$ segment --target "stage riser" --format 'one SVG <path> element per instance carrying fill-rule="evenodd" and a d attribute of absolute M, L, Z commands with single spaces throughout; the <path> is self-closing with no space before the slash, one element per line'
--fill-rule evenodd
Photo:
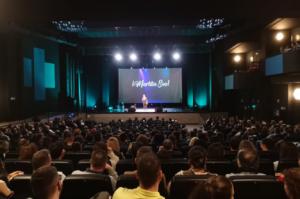
<path fill-rule="evenodd" d="M 146 118 L 147 119 L 159 117 L 160 119 L 164 118 L 165 120 L 174 119 L 183 124 L 202 124 L 208 117 L 213 116 L 220 116 L 226 114 L 224 113 L 114 113 L 94 114 L 88 114 L 82 113 L 78 115 L 80 118 L 85 119 L 95 120 L 95 121 L 107 123 L 113 120 L 125 120 L 137 118 L 140 119 Z"/>

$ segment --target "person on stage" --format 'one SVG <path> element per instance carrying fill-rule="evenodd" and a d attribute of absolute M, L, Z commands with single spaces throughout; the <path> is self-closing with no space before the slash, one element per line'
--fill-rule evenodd
<path fill-rule="evenodd" d="M 147 108 L 148 104 L 148 100 L 145 94 L 143 94 L 142 98 L 143 108 Z"/>

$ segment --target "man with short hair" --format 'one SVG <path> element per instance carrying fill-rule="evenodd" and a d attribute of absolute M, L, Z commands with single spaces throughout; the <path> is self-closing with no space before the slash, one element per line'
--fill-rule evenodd
<path fill-rule="evenodd" d="M 234 173 L 226 174 L 226 177 L 229 178 L 234 176 L 253 175 L 265 175 L 265 174 L 257 172 L 259 167 L 259 158 L 257 153 L 255 150 L 247 149 L 243 149 L 239 151 L 237 155 L 237 164 L 239 172 L 240 173 Z"/>
<path fill-rule="evenodd" d="M 94 150 L 91 155 L 90 163 L 90 167 L 85 171 L 83 171 L 77 170 L 72 172 L 72 175 L 92 174 L 100 174 L 107 175 L 110 177 L 113 189 L 115 188 L 116 183 L 118 176 L 117 172 L 108 164 L 107 165 L 108 157 L 105 151 L 101 150 Z"/>
<path fill-rule="evenodd" d="M 163 176 L 159 159 L 158 158 L 154 153 L 149 152 L 144 154 L 138 159 L 137 166 L 137 172 L 139 183 L 139 187 L 132 189 L 123 188 L 121 187 L 116 190 L 113 196 L 113 199 L 139 199 L 143 198 L 152 199 L 164 199 L 164 197 L 162 197 L 158 191 L 160 182 L 161 181 Z"/>
<path fill-rule="evenodd" d="M 62 189 L 62 185 L 57 171 L 55 167 L 46 165 L 46 166 L 39 167 L 38 169 L 33 172 L 31 179 L 31 185 L 33 193 L 36 199 L 58 199 Z"/>
<path fill-rule="evenodd" d="M 52 162 L 52 158 L 50 153 L 49 150 L 45 149 L 41 149 L 35 153 L 34 154 L 32 158 L 32 165 L 33 171 L 34 171 L 43 166 L 51 166 Z M 58 175 L 59 174 L 62 181 L 64 180 L 66 176 L 62 172 L 58 171 Z"/>
<path fill-rule="evenodd" d="M 183 170 L 179 171 L 176 175 L 207 175 L 208 177 L 215 174 L 210 173 L 206 171 L 206 163 L 207 155 L 206 151 L 203 147 L 199 146 L 195 146 L 191 148 L 188 153 L 188 159 L 190 167 L 188 170 Z"/>

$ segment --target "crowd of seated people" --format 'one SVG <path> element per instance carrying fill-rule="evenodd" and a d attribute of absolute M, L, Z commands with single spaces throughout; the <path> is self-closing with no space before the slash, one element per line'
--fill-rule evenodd
<path fill-rule="evenodd" d="M 139 181 L 139 188 L 132 190 L 118 188 L 112 198 L 141 198 L 143 194 L 153 198 L 163 198 L 158 192 L 158 186 L 161 180 L 169 190 L 172 185 L 172 177 L 166 176 L 162 170 L 160 162 L 177 159 L 187 162 L 188 167 L 178 169 L 172 176 L 206 176 L 209 180 L 194 190 L 190 198 L 196 198 L 197 193 L 207 192 L 207 198 L 222 198 L 215 194 L 223 194 L 225 198 L 232 198 L 234 193 L 233 187 L 230 179 L 236 176 L 254 175 L 261 176 L 268 175 L 260 170 L 260 162 L 267 159 L 273 162 L 273 173 L 280 179 L 291 179 L 284 182 L 284 187 L 289 198 L 295 198 L 299 192 L 291 185 L 294 181 L 299 187 L 299 169 L 293 170 L 286 170 L 289 166 L 281 166 L 286 162 L 293 167 L 298 167 L 300 135 L 300 125 L 287 125 L 281 121 L 259 121 L 252 118 L 248 120 L 242 120 L 232 117 L 230 118 L 209 118 L 199 129 L 189 130 L 183 125 L 174 120 L 154 119 L 132 119 L 125 121 L 112 121 L 106 124 L 101 122 L 66 119 L 56 119 L 46 122 L 23 123 L 18 125 L 11 125 L 0 129 L 0 155 L 1 170 L 0 187 L 1 197 L 6 198 L 10 197 L 15 193 L 10 188 L 10 182 L 16 176 L 23 175 L 22 168 L 11 173 L 7 172 L 5 165 L 11 154 L 16 154 L 15 159 L 22 161 L 31 161 L 33 170 L 32 181 L 33 188 L 43 185 L 35 182 L 33 177 L 50 178 L 53 183 L 53 190 L 60 192 L 66 175 L 53 169 L 51 160 L 65 160 L 68 154 L 86 152 L 90 155 L 89 166 L 82 171 L 75 166 L 71 175 L 100 174 L 109 176 L 114 190 L 119 176 L 124 174 L 136 177 Z M 211 172 L 206 164 L 211 161 L 223 161 L 230 160 L 235 168 L 223 177 L 217 171 Z M 127 159 L 132 159 L 132 170 L 121 173 L 116 172 L 118 163 Z M 61 182 L 56 183 L 56 172 Z M 146 159 L 152 165 L 147 165 Z M 49 176 L 44 172 L 49 171 Z M 218 193 L 213 192 L 219 189 Z M 296 174 L 291 176 L 291 172 Z"/>

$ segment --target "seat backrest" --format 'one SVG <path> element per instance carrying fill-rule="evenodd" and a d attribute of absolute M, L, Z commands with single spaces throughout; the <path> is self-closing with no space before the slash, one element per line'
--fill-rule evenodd
<path fill-rule="evenodd" d="M 220 175 L 223 175 L 234 172 L 234 166 L 232 162 L 230 161 L 207 161 L 206 166 L 207 170 L 212 173 L 216 173 Z"/>
<path fill-rule="evenodd" d="M 138 187 L 139 185 L 138 179 L 134 176 L 126 175 L 120 175 L 118 178 L 116 186 L 116 188 L 121 187 L 132 189 Z M 159 191 L 161 196 L 167 197 L 167 190 L 166 186 L 162 180 L 159 186 Z"/>
<path fill-rule="evenodd" d="M 169 181 L 177 172 L 181 170 L 185 170 L 189 168 L 188 161 L 185 159 L 170 159 L 168 160 L 162 160 L 161 163 L 162 170 L 164 173 L 167 181 Z"/>
<path fill-rule="evenodd" d="M 88 168 L 90 167 L 90 160 L 88 159 L 82 159 L 84 160 L 80 160 L 78 163 L 76 168 L 79 170 L 84 171 Z"/>
<path fill-rule="evenodd" d="M 241 199 L 251 199 L 255 198 L 258 199 L 275 198 L 282 199 L 286 199 L 285 193 L 284 191 L 283 184 L 277 181 L 275 177 L 273 176 L 248 175 L 244 175 L 246 176 L 233 176 L 229 178 L 233 181 L 235 196 L 234 198 Z"/>
<path fill-rule="evenodd" d="M 261 159 L 259 164 L 259 168 L 258 172 L 263 173 L 269 175 L 275 175 L 273 163 L 273 161 L 269 159 Z"/>
<path fill-rule="evenodd" d="M 30 180 L 31 180 L 31 176 L 29 175 L 24 175 L 22 176 L 17 176 L 10 181 L 10 187 L 14 192 L 15 193 L 13 198 L 18 199 L 23 199 L 31 197 L 33 197 Z"/>
<path fill-rule="evenodd" d="M 277 172 L 281 172 L 286 169 L 297 167 L 299 167 L 298 162 L 296 161 L 284 160 L 280 160 L 278 164 Z"/>
<path fill-rule="evenodd" d="M 53 161 L 52 162 L 53 166 L 55 166 L 57 170 L 62 172 L 66 175 L 67 175 L 71 174 L 74 169 L 73 164 L 74 163 L 70 160 L 55 160 Z"/>
<path fill-rule="evenodd" d="M 121 175 L 126 171 L 131 171 L 136 170 L 136 166 L 133 160 L 129 159 L 125 159 L 123 160 L 119 160 L 116 166 L 116 170 L 119 175 Z"/>
<path fill-rule="evenodd" d="M 90 198 L 96 194 L 100 192 L 105 191 L 109 192 L 111 194 L 113 193 L 111 181 L 109 177 L 109 176 L 98 174 L 85 174 L 83 175 L 73 175 L 67 176 L 63 183 L 63 189 L 60 198 L 65 199 L 79 199 Z"/>
<path fill-rule="evenodd" d="M 5 157 L 5 158 L 10 159 L 17 159 L 19 155 L 17 152 L 8 152 Z"/>
<path fill-rule="evenodd" d="M 75 167 L 76 167 L 79 160 L 84 159 L 90 159 L 91 155 L 91 152 L 67 152 L 64 157 L 65 159 L 72 160 Z"/>
<path fill-rule="evenodd" d="M 171 182 L 170 193 L 169 198 L 176 199 L 188 199 L 189 196 L 192 191 L 197 185 L 200 182 L 206 181 L 208 178 L 208 176 L 199 176 L 193 175 L 195 176 L 175 176 L 173 177 Z"/>
<path fill-rule="evenodd" d="M 27 160 L 8 159 L 6 159 L 5 162 L 5 167 L 7 171 L 8 173 L 9 171 L 9 173 L 17 170 L 21 170 L 22 171 L 26 174 L 31 174 L 32 172 L 32 165 L 31 161 Z"/>

